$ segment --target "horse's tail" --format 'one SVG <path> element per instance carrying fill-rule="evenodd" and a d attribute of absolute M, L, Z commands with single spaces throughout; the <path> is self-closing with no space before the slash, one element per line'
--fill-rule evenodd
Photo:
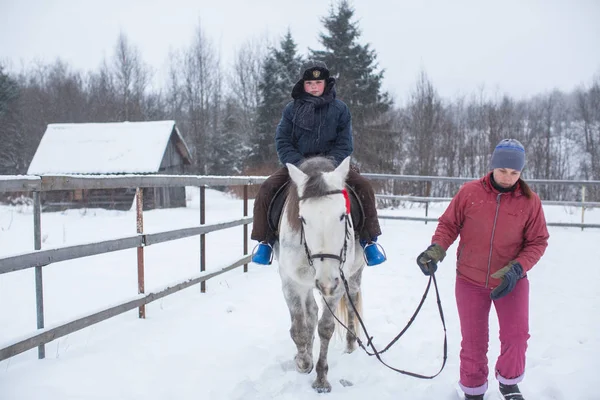
<path fill-rule="evenodd" d="M 336 315 L 343 324 L 350 329 L 359 339 L 361 331 L 358 315 L 363 315 L 362 304 L 362 294 L 360 288 L 356 294 L 356 299 L 354 302 L 354 306 L 358 314 L 356 314 L 348 298 L 348 293 L 344 293 L 338 304 Z M 347 330 L 340 323 L 336 321 L 335 328 L 336 336 L 340 339 L 344 340 Z M 352 315 L 352 319 L 349 318 L 350 312 Z"/>

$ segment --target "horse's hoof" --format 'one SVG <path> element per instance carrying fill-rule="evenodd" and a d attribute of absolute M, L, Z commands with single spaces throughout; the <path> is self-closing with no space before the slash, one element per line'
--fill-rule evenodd
<path fill-rule="evenodd" d="M 299 373 L 305 374 L 309 374 L 312 371 L 313 367 L 313 363 L 311 359 L 307 359 L 297 356 L 295 357 L 296 369 Z"/>
<path fill-rule="evenodd" d="M 348 354 L 352 353 L 356 350 L 357 346 L 357 344 L 354 340 L 353 342 L 348 342 L 345 351 L 345 353 L 349 353 Z"/>
<path fill-rule="evenodd" d="M 314 389 L 319 393 L 327 393 L 331 392 L 332 388 L 328 381 L 326 379 L 322 381 L 318 379 L 313 382 L 312 387 Z"/>

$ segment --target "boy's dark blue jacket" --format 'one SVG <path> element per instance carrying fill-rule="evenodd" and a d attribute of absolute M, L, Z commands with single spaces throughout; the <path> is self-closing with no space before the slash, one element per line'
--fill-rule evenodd
<path fill-rule="evenodd" d="M 276 147 L 279 159 L 283 164 L 290 163 L 297 166 L 305 158 L 317 155 L 329 157 L 333 160 L 336 166 L 353 152 L 351 117 L 348 107 L 345 103 L 334 98 L 331 102 L 315 109 L 314 125 L 312 130 L 303 129 L 293 123 L 294 119 L 294 100 L 287 104 L 283 111 L 281 120 L 276 129 Z"/>

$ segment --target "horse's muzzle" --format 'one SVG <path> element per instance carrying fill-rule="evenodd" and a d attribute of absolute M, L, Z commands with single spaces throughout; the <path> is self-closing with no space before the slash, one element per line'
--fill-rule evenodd
<path fill-rule="evenodd" d="M 315 280 L 315 285 L 318 290 L 325 296 L 330 296 L 334 294 L 339 285 L 340 279 L 341 278 L 337 277 L 332 280 L 329 280 L 321 281 L 318 279 Z"/>

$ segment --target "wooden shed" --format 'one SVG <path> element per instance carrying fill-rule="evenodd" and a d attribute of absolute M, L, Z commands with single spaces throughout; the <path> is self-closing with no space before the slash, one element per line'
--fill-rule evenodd
<path fill-rule="evenodd" d="M 60 124 L 49 124 L 39 145 L 28 170 L 28 175 L 100 174 L 105 175 L 130 174 L 185 174 L 187 165 L 191 164 L 190 152 L 174 121 L 153 121 L 147 122 Z M 43 210 L 54 211 L 70 208 L 99 208 L 125 210 L 131 209 L 135 195 L 135 189 L 95 189 L 89 190 L 57 191 L 45 192 L 42 200 Z M 179 207 L 186 207 L 185 187 L 144 188 L 144 209 Z"/>

